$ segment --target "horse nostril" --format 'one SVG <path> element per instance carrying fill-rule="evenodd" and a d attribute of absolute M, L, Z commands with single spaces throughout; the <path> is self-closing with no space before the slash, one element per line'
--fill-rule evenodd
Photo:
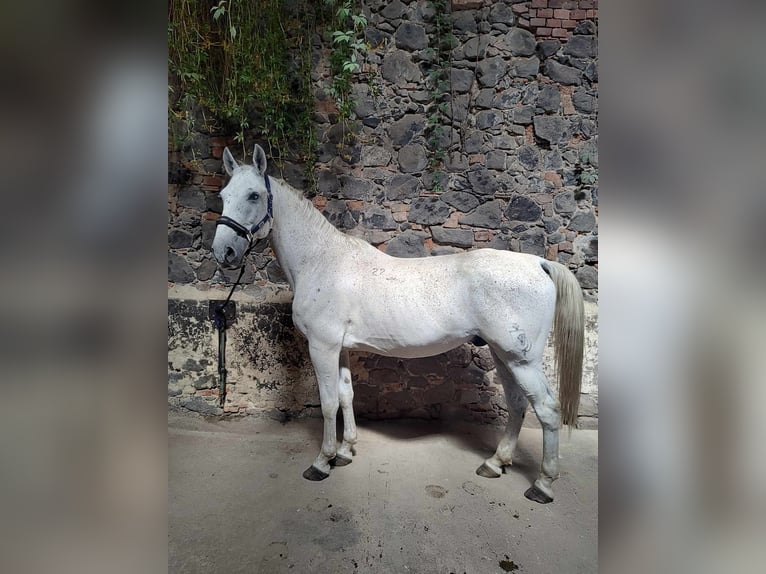
<path fill-rule="evenodd" d="M 225 261 L 229 261 L 233 260 L 235 256 L 235 252 L 233 248 L 231 247 L 227 247 L 225 251 Z"/>

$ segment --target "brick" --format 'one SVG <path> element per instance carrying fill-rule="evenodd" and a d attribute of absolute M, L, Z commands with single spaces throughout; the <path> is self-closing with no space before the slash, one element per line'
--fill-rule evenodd
<path fill-rule="evenodd" d="M 566 29 L 572 29 L 576 27 L 577 23 L 576 21 L 572 20 L 563 20 L 562 23 L 562 27 Z"/>
<path fill-rule="evenodd" d="M 516 4 L 512 6 L 512 11 L 516 14 L 522 14 L 526 13 L 529 9 L 528 5 L 526 4 Z"/>
<path fill-rule="evenodd" d="M 220 216 L 220 214 L 212 212 L 207 212 L 203 213 L 202 218 L 205 220 L 209 220 L 213 221 L 218 219 Z"/>
<path fill-rule="evenodd" d="M 531 18 L 530 21 L 530 25 L 534 27 L 538 27 L 547 25 L 546 24 L 546 20 L 543 18 Z"/>
<path fill-rule="evenodd" d="M 480 230 L 474 232 L 474 240 L 478 242 L 489 241 L 492 237 L 492 233 L 487 230 Z"/>
<path fill-rule="evenodd" d="M 562 187 L 562 180 L 561 175 L 555 172 L 546 172 L 544 175 L 544 180 L 552 182 L 554 185 L 554 187 Z"/>
<path fill-rule="evenodd" d="M 561 28 L 557 28 L 552 30 L 552 34 L 551 35 L 555 38 L 565 38 L 568 36 L 567 31 Z"/>
<path fill-rule="evenodd" d="M 529 28 L 530 26 L 530 22 L 528 19 L 519 17 L 521 18 L 518 19 L 518 24 L 520 27 Z"/>
<path fill-rule="evenodd" d="M 568 241 L 566 242 L 562 242 L 558 244 L 558 251 L 562 252 L 573 253 L 573 243 Z"/>
<path fill-rule="evenodd" d="M 558 244 L 548 246 L 546 251 L 545 258 L 548 260 L 557 261 L 558 257 Z"/>
<path fill-rule="evenodd" d="M 579 4 L 579 0 L 565 0 L 562 4 L 562 8 L 567 9 L 574 9 L 578 8 Z"/>
<path fill-rule="evenodd" d="M 532 0 L 531 3 L 531 7 L 536 8 L 547 8 L 549 0 Z"/>
<path fill-rule="evenodd" d="M 576 9 L 578 10 L 572 10 L 570 14 L 570 18 L 576 20 L 582 20 L 586 18 L 586 10 L 580 9 Z"/>
<path fill-rule="evenodd" d="M 553 28 L 557 28 L 561 27 L 561 20 L 557 19 L 547 19 L 547 26 Z"/>
<path fill-rule="evenodd" d="M 593 9 L 595 6 L 594 2 L 591 0 L 580 0 L 579 5 L 580 9 Z"/>
<path fill-rule="evenodd" d="M 555 9 L 553 13 L 554 18 L 563 19 L 569 19 L 570 15 L 570 11 L 569 10 L 561 9 Z"/>
<path fill-rule="evenodd" d="M 530 18 L 536 17 L 537 10 L 529 10 L 527 14 L 526 13 L 525 17 L 532 19 Z"/>
<path fill-rule="evenodd" d="M 540 27 L 536 29 L 536 35 L 539 36 L 546 36 L 546 37 L 551 35 L 552 29 L 548 27 Z"/>
<path fill-rule="evenodd" d="M 320 196 L 315 196 L 312 200 L 313 205 L 319 210 L 322 211 L 326 207 L 328 200 L 327 198 Z"/>
<path fill-rule="evenodd" d="M 558 9 L 562 8 L 563 4 L 564 4 L 564 0 L 548 0 L 548 7 L 551 8 Z"/>
<path fill-rule="evenodd" d="M 553 10 L 551 9 L 542 9 L 537 11 L 537 17 L 548 18 L 553 17 Z"/>
<path fill-rule="evenodd" d="M 214 187 L 215 188 L 219 188 L 223 186 L 223 176 L 213 175 L 211 176 L 207 176 L 203 177 L 202 184 L 208 186 Z"/>
<path fill-rule="evenodd" d="M 590 9 L 586 11 L 586 18 L 589 19 L 593 19 L 597 17 L 597 15 L 596 10 L 594 10 Z"/>

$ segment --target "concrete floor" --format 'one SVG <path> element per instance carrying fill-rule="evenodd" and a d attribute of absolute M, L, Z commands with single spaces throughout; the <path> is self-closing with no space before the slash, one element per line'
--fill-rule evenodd
<path fill-rule="evenodd" d="M 528 501 L 522 494 L 535 478 L 540 463 L 542 438 L 540 429 L 522 428 L 514 467 L 498 479 L 482 479 L 473 472 L 494 449 L 498 435 L 497 429 L 461 423 L 406 421 L 360 422 L 357 455 L 351 465 L 334 469 L 328 479 L 313 484 L 300 476 L 319 451 L 322 421 L 313 419 L 283 423 L 255 417 L 213 422 L 191 414 L 169 413 L 169 571 L 184 574 L 312 572 L 317 573 L 496 573 L 575 574 L 597 572 L 597 431 L 561 432 L 561 478 L 554 483 L 555 501 L 545 506 Z"/>

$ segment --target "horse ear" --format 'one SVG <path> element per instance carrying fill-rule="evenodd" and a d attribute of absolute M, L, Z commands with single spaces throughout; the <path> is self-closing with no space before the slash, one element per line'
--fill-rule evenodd
<path fill-rule="evenodd" d="M 255 147 L 253 157 L 253 164 L 254 166 L 260 174 L 265 174 L 267 166 L 267 161 L 265 152 L 261 146 L 255 143 Z"/>
<path fill-rule="evenodd" d="M 227 147 L 223 151 L 223 162 L 224 168 L 227 174 L 231 176 L 233 172 L 239 165 Z"/>

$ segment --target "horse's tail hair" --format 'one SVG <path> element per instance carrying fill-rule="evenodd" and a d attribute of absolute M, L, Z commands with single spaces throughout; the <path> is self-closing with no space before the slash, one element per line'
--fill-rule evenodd
<path fill-rule="evenodd" d="M 562 424 L 568 425 L 570 429 L 577 428 L 583 362 L 584 340 L 584 307 L 582 291 L 577 280 L 569 269 L 557 262 L 545 261 L 542 265 L 555 284 L 557 293 L 553 331 L 554 335 L 555 357 L 559 380 L 559 397 Z"/>

